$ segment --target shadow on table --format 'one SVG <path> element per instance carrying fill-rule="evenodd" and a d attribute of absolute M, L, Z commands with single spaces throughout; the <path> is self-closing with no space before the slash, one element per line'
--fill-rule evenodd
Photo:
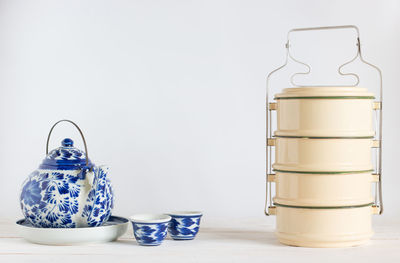
<path fill-rule="evenodd" d="M 132 246 L 132 245 L 136 246 L 140 246 L 139 245 L 134 238 L 123 238 L 121 239 L 121 238 L 115 241 L 114 242 L 114 243 L 118 243 L 119 244 Z"/>
<path fill-rule="evenodd" d="M 266 244 L 274 246 L 279 246 L 283 247 L 283 244 L 279 243 L 273 232 L 269 231 L 244 230 L 236 228 L 223 228 L 225 229 L 217 228 L 209 228 L 205 227 L 200 230 L 202 237 L 207 239 L 222 240 L 235 240 L 242 241 L 253 242 L 261 244 Z"/>
<path fill-rule="evenodd" d="M 200 230 L 199 237 L 203 240 L 210 240 L 221 241 L 225 240 L 234 241 L 243 241 L 256 243 L 261 244 L 267 244 L 273 246 L 277 246 L 281 247 L 285 246 L 278 242 L 273 232 L 268 231 L 243 230 L 235 228 L 223 228 L 225 229 L 217 228 L 209 228 L 205 227 Z M 114 242 L 119 244 L 133 246 L 131 245 L 139 246 L 139 245 L 134 238 L 121 238 Z M 168 235 L 167 240 L 171 239 Z"/>

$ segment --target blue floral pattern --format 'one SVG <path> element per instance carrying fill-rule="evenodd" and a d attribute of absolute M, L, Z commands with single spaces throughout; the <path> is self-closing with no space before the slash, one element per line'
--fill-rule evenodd
<path fill-rule="evenodd" d="M 82 217 L 87 216 L 88 220 L 87 221 L 89 226 L 98 226 L 102 222 L 107 221 L 111 214 L 113 206 L 113 196 L 114 196 L 111 184 L 107 177 L 107 169 L 103 169 L 95 168 L 96 175 L 94 179 L 94 188 L 89 193 L 84 210 Z"/>
<path fill-rule="evenodd" d="M 60 170 L 75 170 L 80 168 L 86 166 L 86 156 L 84 152 L 74 147 L 72 140 L 68 139 L 63 139 L 63 146 L 50 151 L 39 167 L 39 169 Z M 88 163 L 88 167 L 92 167 L 93 165 L 89 158 Z M 64 146 L 66 140 L 70 140 L 69 146 Z"/>
<path fill-rule="evenodd" d="M 192 239 L 195 237 L 199 230 L 201 215 L 191 216 L 177 216 L 171 215 L 172 218 L 169 225 L 168 229 L 170 234 L 173 239 L 185 239 L 187 240 Z"/>
<path fill-rule="evenodd" d="M 22 189 L 20 197 L 20 203 L 22 211 L 26 219 L 35 227 L 69 228 L 91 226 L 98 226 L 107 221 L 110 216 L 113 205 L 113 193 L 110 181 L 106 178 L 107 168 L 95 167 L 93 172 L 87 172 L 86 175 L 91 175 L 84 178 L 79 177 L 80 170 L 37 170 L 30 175 L 24 183 Z M 82 205 L 81 200 L 87 200 Z M 92 175 L 93 179 L 90 179 Z"/>
<path fill-rule="evenodd" d="M 160 245 L 165 238 L 167 234 L 168 222 L 158 223 L 140 223 L 132 222 L 134 231 L 134 234 L 137 241 L 140 245 L 155 246 Z"/>

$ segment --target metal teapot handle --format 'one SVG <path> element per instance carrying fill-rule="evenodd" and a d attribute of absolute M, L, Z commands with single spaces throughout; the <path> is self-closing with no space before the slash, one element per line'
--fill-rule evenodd
<path fill-rule="evenodd" d="M 52 132 L 56 125 L 60 123 L 61 122 L 68 122 L 74 125 L 78 130 L 82 138 L 84 145 L 86 157 L 86 168 L 88 165 L 88 159 L 89 161 L 87 146 L 85 138 L 81 130 L 78 126 L 77 124 L 70 120 L 64 119 L 59 121 L 58 121 L 54 124 L 50 130 L 49 134 L 48 134 L 46 146 L 46 156 L 48 153 L 48 149 L 50 137 Z M 90 170 L 92 169 L 91 167 Z"/>

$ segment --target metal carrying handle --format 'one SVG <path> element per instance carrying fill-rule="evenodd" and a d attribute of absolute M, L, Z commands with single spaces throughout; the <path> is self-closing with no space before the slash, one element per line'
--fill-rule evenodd
<path fill-rule="evenodd" d="M 309 65 L 294 58 L 290 52 L 290 34 L 295 32 L 327 30 L 348 29 L 353 29 L 356 31 L 357 39 L 357 53 L 355 57 L 349 61 L 339 66 L 338 71 L 341 76 L 349 75 L 354 76 L 358 81 L 352 86 L 357 86 L 359 83 L 359 76 L 354 73 L 342 73 L 342 68 L 351 63 L 358 58 L 365 64 L 373 68 L 378 72 L 380 81 L 379 94 L 380 97 L 378 101 L 380 107 L 376 109 L 379 113 L 379 117 L 376 117 L 376 122 L 378 125 L 377 129 L 379 133 L 377 137 L 376 133 L 374 138 L 379 137 L 379 145 L 376 156 L 376 172 L 379 176 L 379 180 L 376 184 L 375 193 L 375 199 L 374 206 L 379 207 L 379 214 L 383 213 L 382 181 L 382 127 L 383 105 L 383 96 L 382 73 L 378 67 L 366 61 L 362 58 L 360 35 L 358 27 L 354 25 L 344 25 L 342 26 L 330 26 L 322 27 L 300 28 L 296 28 L 289 31 L 287 35 L 287 41 L 285 45 L 286 51 L 286 58 L 284 64 L 269 73 L 266 80 L 266 128 L 266 176 L 266 198 L 264 211 L 265 215 L 269 216 L 268 208 L 273 207 L 272 196 L 271 192 L 272 184 L 268 177 L 272 172 L 272 149 L 273 145 L 268 145 L 268 140 L 272 139 L 272 116 L 271 112 L 275 108 L 271 108 L 269 102 L 269 82 L 272 75 L 283 68 L 288 64 L 289 59 L 306 66 L 308 68 L 307 72 L 294 73 L 290 78 L 291 83 L 293 86 L 297 86 L 293 80 L 294 76 L 301 74 L 305 75 L 310 73 L 311 69 Z"/>
<path fill-rule="evenodd" d="M 359 30 L 356 26 L 352 25 L 344 25 L 342 26 L 332 26 L 322 27 L 302 28 L 298 28 L 290 30 L 287 35 L 287 40 L 286 44 L 287 52 L 287 57 L 300 64 L 306 66 L 308 70 L 305 72 L 301 72 L 293 74 L 290 78 L 291 84 L 294 86 L 299 86 L 294 83 L 294 77 L 298 75 L 308 75 L 311 71 L 311 66 L 304 62 L 302 62 L 294 58 L 290 52 L 290 34 L 295 32 L 314 31 L 329 30 L 336 29 L 352 29 L 356 30 L 358 51 L 355 57 L 349 61 L 339 66 L 338 73 L 343 76 L 354 76 L 357 80 L 355 84 L 351 85 L 345 85 L 354 87 L 359 84 L 359 76 L 354 73 L 343 73 L 342 70 L 343 67 L 349 64 L 359 57 L 365 63 L 371 66 L 376 67 L 370 64 L 362 59 L 360 47 L 360 37 Z M 285 65 L 288 61 L 287 59 Z"/>
<path fill-rule="evenodd" d="M 50 137 L 52 132 L 56 125 L 60 123 L 61 122 L 68 122 L 74 125 L 78 130 L 82 138 L 84 145 L 86 157 L 86 168 L 88 165 L 88 159 L 89 161 L 87 146 L 85 138 L 81 130 L 78 126 L 77 124 L 70 120 L 64 119 L 59 121 L 58 121 L 54 124 L 50 130 L 50 131 L 47 138 L 46 149 L 46 156 L 48 153 L 48 149 Z M 89 169 L 92 170 L 92 167 Z"/>

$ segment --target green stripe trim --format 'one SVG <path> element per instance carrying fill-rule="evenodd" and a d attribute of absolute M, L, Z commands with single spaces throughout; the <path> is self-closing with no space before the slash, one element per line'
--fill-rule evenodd
<path fill-rule="evenodd" d="M 375 97 L 373 96 L 302 96 L 300 97 L 276 97 L 273 99 L 277 100 L 279 100 L 284 99 L 282 100 L 299 99 L 375 99 Z"/>
<path fill-rule="evenodd" d="M 342 206 L 303 206 L 287 205 L 276 203 L 274 203 L 275 206 L 280 207 L 292 208 L 307 209 L 345 209 L 358 208 L 371 206 L 375 203 L 372 202 L 370 203 L 358 205 Z"/>
<path fill-rule="evenodd" d="M 297 138 L 314 139 L 372 139 L 375 137 L 373 136 L 352 136 L 346 137 L 348 136 L 329 137 L 322 137 L 304 136 L 285 136 L 275 135 L 272 137 L 281 138 Z"/>
<path fill-rule="evenodd" d="M 375 171 L 373 169 L 367 170 L 349 171 L 290 171 L 274 169 L 272 170 L 276 172 L 288 173 L 292 173 L 307 174 L 346 174 L 363 173 L 371 172 Z"/>

